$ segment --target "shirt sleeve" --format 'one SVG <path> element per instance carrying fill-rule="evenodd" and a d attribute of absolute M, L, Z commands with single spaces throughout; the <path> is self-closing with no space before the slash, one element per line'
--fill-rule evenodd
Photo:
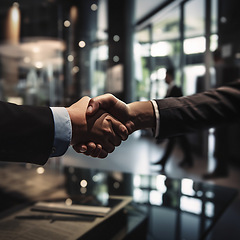
<path fill-rule="evenodd" d="M 62 107 L 52 107 L 50 108 L 53 114 L 54 122 L 54 142 L 52 150 L 50 157 L 55 157 L 63 155 L 67 150 L 70 144 L 72 136 L 72 131 L 71 120 L 66 108 Z"/>
<path fill-rule="evenodd" d="M 158 106 L 155 100 L 151 100 L 152 104 L 153 104 L 153 108 L 155 112 L 156 122 L 156 127 L 154 131 L 156 132 L 154 134 L 155 138 L 157 138 L 159 134 L 160 124 L 160 113 L 158 107 Z"/>

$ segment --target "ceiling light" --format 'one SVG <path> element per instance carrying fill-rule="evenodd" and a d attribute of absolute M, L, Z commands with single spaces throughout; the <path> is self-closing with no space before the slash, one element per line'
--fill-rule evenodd
<path fill-rule="evenodd" d="M 69 20 L 65 20 L 64 23 L 64 25 L 66 28 L 70 27 L 71 24 Z"/>
<path fill-rule="evenodd" d="M 98 8 L 99 7 L 95 4 L 93 4 L 92 3 L 91 8 L 92 11 L 96 11 Z"/>
<path fill-rule="evenodd" d="M 87 45 L 86 44 L 84 41 L 80 41 L 79 43 L 79 47 L 83 48 Z"/>

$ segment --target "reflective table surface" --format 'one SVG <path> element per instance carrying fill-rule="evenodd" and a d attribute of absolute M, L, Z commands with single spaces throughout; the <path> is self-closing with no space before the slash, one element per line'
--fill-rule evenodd
<path fill-rule="evenodd" d="M 13 212 L 19 204 L 60 198 L 63 199 L 93 199 L 94 204 L 104 206 L 109 205 L 109 196 L 128 196 L 132 197 L 131 207 L 137 210 L 134 222 L 137 219 L 142 218 L 146 226 L 146 234 L 142 235 L 142 239 L 152 240 L 159 239 L 168 240 L 189 239 L 193 240 L 204 239 L 209 233 L 214 225 L 229 206 L 238 194 L 237 190 L 201 182 L 196 182 L 190 179 L 173 179 L 160 174 L 150 175 L 144 175 L 88 169 L 69 167 L 65 167 L 58 170 L 27 165 L 16 164 L 4 165 L 2 164 L 0 168 L 0 222 L 3 222 L 5 217 L 9 215 L 7 211 Z M 0 225 L 0 231 L 6 231 L 5 225 Z M 47 220 L 41 220 L 42 223 Z"/>
<path fill-rule="evenodd" d="M 143 211 L 146 215 L 148 219 L 148 223 L 146 239 L 150 240 L 157 239 L 171 240 L 176 239 L 190 239 L 192 240 L 203 239 L 207 236 L 214 225 L 229 205 L 237 195 L 238 192 L 234 189 L 213 185 L 201 182 L 195 182 L 190 179 L 174 179 L 168 178 L 164 175 L 143 175 L 118 172 L 111 172 L 88 169 L 75 168 L 71 167 L 66 167 L 64 171 L 66 178 L 66 188 L 70 196 L 83 195 L 95 195 L 100 204 L 107 204 L 109 195 L 115 195 L 132 196 L 133 200 L 132 204 Z"/>

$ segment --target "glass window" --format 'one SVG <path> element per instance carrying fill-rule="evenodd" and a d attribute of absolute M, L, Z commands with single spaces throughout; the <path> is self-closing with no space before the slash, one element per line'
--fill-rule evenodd
<path fill-rule="evenodd" d="M 201 91 L 205 90 L 204 83 L 205 67 L 204 56 L 206 49 L 205 24 L 205 0 L 193 0 L 188 2 L 184 5 L 185 9 L 184 14 L 185 12 L 184 33 L 185 38 L 184 43 L 184 53 L 186 57 L 186 64 L 184 68 L 184 94 L 186 95 L 195 93 Z M 210 44 L 210 49 L 212 52 L 216 50 L 218 46 L 217 24 L 217 0 L 211 0 L 211 21 L 210 25 L 211 29 Z"/>
<path fill-rule="evenodd" d="M 136 90 L 136 99 L 139 100 L 145 100 L 149 99 L 150 79 L 151 70 L 152 66 L 150 56 L 151 51 L 150 30 L 151 29 L 147 28 L 140 31 L 135 34 L 134 55 L 135 68 Z"/>
<path fill-rule="evenodd" d="M 185 7 L 185 14 L 184 18 L 185 18 L 184 26 L 185 32 L 185 36 L 186 38 L 200 36 L 204 36 L 205 32 L 204 30 L 205 20 L 205 15 L 204 13 L 205 5 L 203 0 L 194 0 L 186 2 Z"/>
<path fill-rule="evenodd" d="M 107 71 L 108 50 L 108 46 L 104 44 L 105 45 L 100 45 L 96 47 L 91 50 L 91 71 L 92 73 L 91 80 L 92 78 L 91 95 L 92 97 L 104 94 L 105 92 L 106 85 Z"/>
<path fill-rule="evenodd" d="M 165 18 L 153 24 L 153 42 L 157 42 L 165 40 L 174 40 L 179 38 L 180 36 L 179 28 L 180 10 L 179 8 L 175 8 L 164 17 Z"/>
<path fill-rule="evenodd" d="M 137 70 L 135 75 L 137 82 L 137 99 L 141 100 L 142 99 L 162 98 L 166 95 L 165 72 L 167 67 L 171 67 L 173 66 L 177 68 L 179 66 L 180 50 L 180 40 L 179 42 L 180 35 L 179 31 L 180 13 L 180 9 L 177 7 L 169 12 L 164 18 L 155 23 L 150 27 L 144 29 L 136 33 L 135 37 L 136 39 L 136 45 L 138 50 L 135 53 L 135 67 Z M 137 56 L 138 61 L 136 61 Z"/>
<path fill-rule="evenodd" d="M 145 98 L 161 98 L 165 96 L 166 88 L 164 73 L 167 67 L 174 67 L 176 71 L 175 78 L 176 84 L 182 87 L 183 95 L 195 93 L 198 89 L 197 83 L 200 81 L 204 81 L 203 77 L 205 73 L 204 55 L 206 50 L 205 23 L 205 0 L 192 0 L 186 2 L 184 5 L 184 25 L 183 27 L 184 31 L 183 52 L 184 56 L 181 56 L 182 43 L 180 41 L 180 36 L 181 10 L 180 6 L 177 7 L 165 14 L 150 26 L 136 33 L 136 41 L 139 45 L 135 54 L 140 60 L 136 62 L 137 73 L 136 78 L 138 81 L 138 86 L 137 93 L 138 99 Z M 217 0 L 211 0 L 211 30 L 210 49 L 212 52 L 216 50 L 218 46 L 217 23 L 218 16 L 217 15 L 218 4 Z M 184 69 L 180 69 L 182 65 Z"/>
<path fill-rule="evenodd" d="M 211 8 L 211 32 L 212 34 L 217 33 L 218 29 L 218 4 L 217 0 L 211 0 L 211 5 L 212 3 Z"/>

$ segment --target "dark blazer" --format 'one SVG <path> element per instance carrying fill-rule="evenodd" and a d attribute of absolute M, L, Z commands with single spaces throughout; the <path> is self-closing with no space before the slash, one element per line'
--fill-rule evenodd
<path fill-rule="evenodd" d="M 27 162 L 32 163 L 39 164 L 43 165 L 48 159 L 51 153 L 53 144 L 54 134 L 54 122 L 51 110 L 47 107 L 24 106 L 20 106 L 13 104 L 2 102 L 0 102 L 0 117 L 1 115 L 0 124 L 0 161 L 23 162 Z"/>
<path fill-rule="evenodd" d="M 183 95 L 180 87 L 179 87 L 175 85 L 167 92 L 167 93 L 165 97 L 165 98 L 170 97 L 181 97 Z"/>
<path fill-rule="evenodd" d="M 157 100 L 158 105 L 160 113 L 160 121 L 159 138 L 164 138 L 181 134 L 201 129 L 209 128 L 236 121 L 240 121 L 240 79 L 226 86 L 189 96 L 177 98 L 166 98 L 161 100 Z"/>

